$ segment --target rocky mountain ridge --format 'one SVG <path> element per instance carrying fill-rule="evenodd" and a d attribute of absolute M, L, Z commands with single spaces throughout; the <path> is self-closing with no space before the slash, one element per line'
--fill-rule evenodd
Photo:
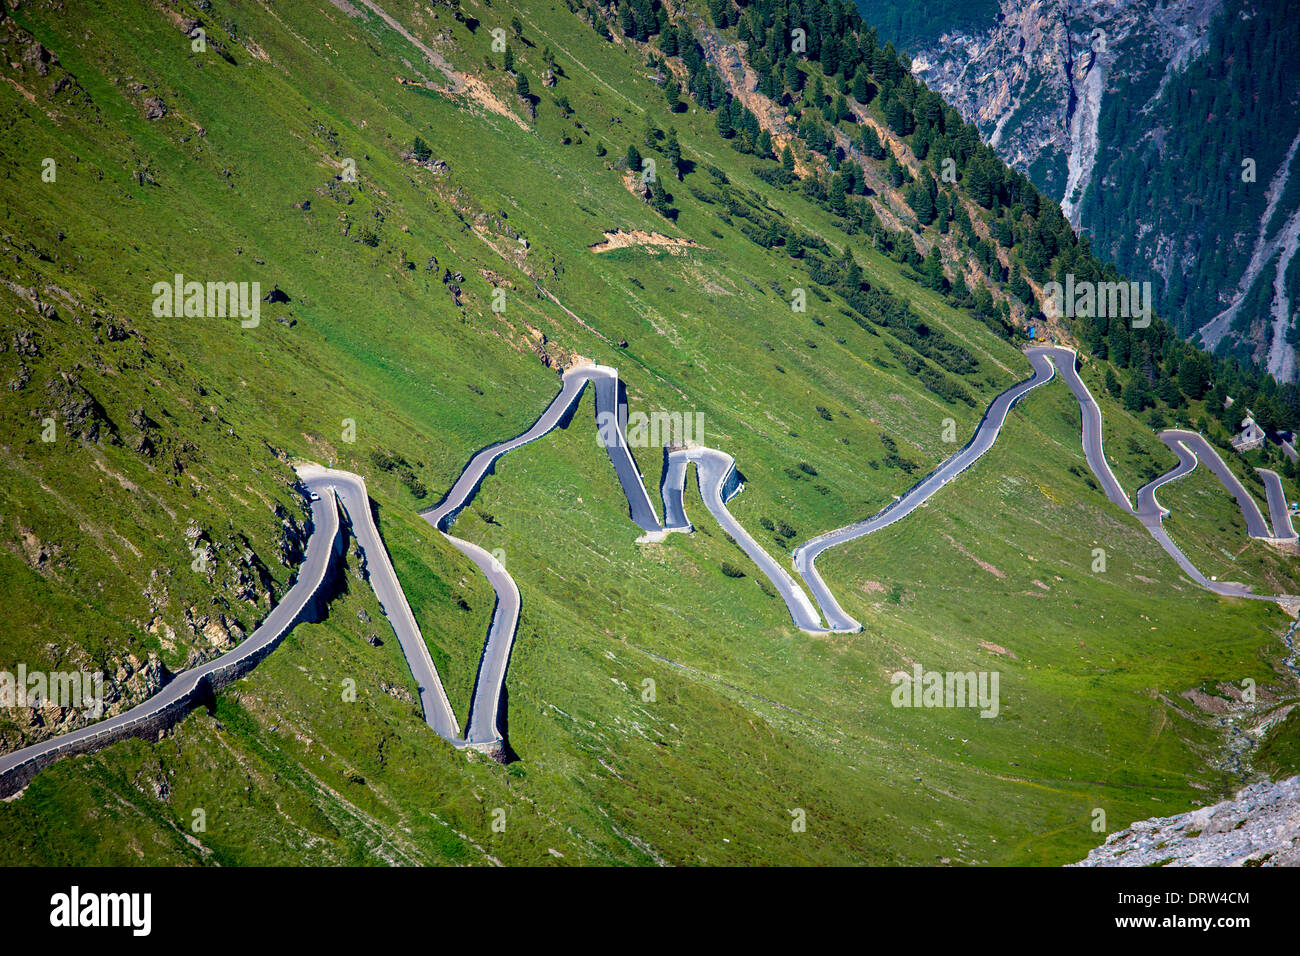
<path fill-rule="evenodd" d="M 1170 817 L 1145 819 L 1109 836 L 1105 842 L 1074 866 L 1114 866 L 1133 867 L 1156 866 L 1300 866 L 1300 776 L 1274 783 L 1266 781 L 1243 789 L 1230 800 Z"/>
<path fill-rule="evenodd" d="M 1298 53 L 1286 5 L 1278 0 L 1253 0 L 1237 9 L 1216 0 L 1117 3 L 1111 0 L 1001 0 L 997 14 L 985 13 L 983 26 L 892 38 L 912 54 L 911 69 L 974 123 L 999 155 L 1059 202 L 1072 225 L 1089 235 L 1098 251 L 1138 281 L 1151 281 L 1158 311 L 1208 348 L 1262 365 L 1282 382 L 1296 380 L 1294 309 L 1300 274 L 1291 268 L 1300 232 L 1294 177 L 1288 176 L 1296 156 L 1294 111 L 1300 91 L 1287 79 Z M 890 18 L 891 0 L 859 0 L 866 17 Z M 970 22 L 953 9 L 952 23 Z"/>

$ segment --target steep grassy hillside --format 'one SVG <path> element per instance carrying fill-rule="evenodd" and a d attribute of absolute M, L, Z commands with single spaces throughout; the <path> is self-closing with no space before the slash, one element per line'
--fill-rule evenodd
<path fill-rule="evenodd" d="M 251 630 L 283 592 L 300 557 L 306 513 L 288 462 L 307 458 L 366 474 L 387 545 L 458 715 L 463 721 L 494 600 L 490 587 L 416 512 L 437 502 L 477 448 L 522 432 L 560 388 L 556 370 L 582 357 L 619 367 L 633 410 L 703 413 L 706 443 L 734 455 L 747 483 L 732 509 L 773 553 L 876 511 L 967 440 L 991 397 L 1030 372 L 1019 352 L 1023 250 L 995 239 L 1002 222 L 1035 229 L 1030 213 L 990 212 L 958 185 L 941 190 L 952 215 L 923 225 L 887 161 L 861 155 L 862 180 L 843 192 L 846 162 L 773 127 L 767 154 L 686 93 L 675 113 L 656 78 L 687 78 L 682 58 L 634 37 L 595 6 L 392 0 L 10 3 L 4 18 L 0 340 L 3 584 L 18 600 L 0 631 L 0 667 L 105 669 L 119 709 Z M 1092 488 L 1079 446 L 1077 406 L 1058 382 L 1026 399 L 992 453 L 909 520 L 825 557 L 822 570 L 865 632 L 825 639 L 806 636 L 691 493 L 696 534 L 640 545 L 584 398 L 567 428 L 502 459 L 454 533 L 501 552 L 524 600 L 507 682 L 510 766 L 451 749 L 419 719 L 411 675 L 355 560 L 325 623 L 302 626 L 256 671 L 158 743 L 128 742 L 54 765 L 0 811 L 5 862 L 434 863 L 771 863 L 1066 862 L 1097 843 L 1091 809 L 1105 808 L 1111 829 L 1230 789 L 1216 724 L 1178 695 L 1192 687 L 1255 678 L 1273 701 L 1295 695 L 1276 667 L 1287 618 L 1272 604 L 1217 599 L 1196 590 L 1142 530 Z M 930 669 L 1000 670 L 1002 713 L 893 708 L 889 675 L 916 662 Z M 153 284 L 186 279 L 261 283 L 261 321 L 155 315 Z M 1097 381 L 1110 430 L 1139 449 L 1116 467 L 1131 492 L 1146 456 L 1162 472 L 1174 457 Z M 1223 500 L 1171 531 L 1205 555 L 1245 544 Z M 0 720 L 6 750 L 72 724 L 74 714 L 5 712 Z M 854 99 L 909 176 L 931 176 L 910 140 Z M 1296 559 L 1269 555 L 1241 565 L 1241 578 L 1264 588 L 1294 580 Z M 668 22 L 729 45 L 738 29 L 687 3 Z M 648 197 L 626 168 L 629 145 L 659 163 Z M 658 488 L 661 449 L 635 450 L 648 487 Z M 643 242 L 592 252 L 611 230 L 637 231 Z M 781 94 L 782 109 L 819 115 L 825 104 Z M 1090 571 L 1095 546 L 1110 554 L 1105 574 Z M 514 74 L 491 41 L 505 30 Z"/>

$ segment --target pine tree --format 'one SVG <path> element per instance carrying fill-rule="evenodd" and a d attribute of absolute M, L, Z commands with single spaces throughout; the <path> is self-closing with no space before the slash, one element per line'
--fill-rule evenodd
<path fill-rule="evenodd" d="M 673 29 L 666 22 L 661 20 L 660 24 L 659 41 L 659 45 L 662 51 L 668 56 L 675 56 L 679 53 L 677 32 Z"/>
<path fill-rule="evenodd" d="M 680 87 L 677 81 L 674 79 L 668 81 L 665 87 L 665 99 L 671 113 L 676 113 L 681 110 Z"/>
<path fill-rule="evenodd" d="M 716 121 L 716 128 L 719 135 L 724 139 L 728 139 L 735 135 L 731 120 L 731 112 L 729 106 L 724 104 L 717 112 Z"/>
<path fill-rule="evenodd" d="M 889 158 L 887 166 L 887 174 L 893 186 L 897 187 L 903 184 L 907 180 L 908 174 L 906 169 L 891 155 Z"/>
<path fill-rule="evenodd" d="M 859 66 L 854 74 L 852 88 L 852 95 L 859 103 L 866 104 L 869 100 L 870 85 L 867 71 L 864 66 Z"/>
<path fill-rule="evenodd" d="M 922 268 L 922 273 L 926 281 L 926 285 L 937 291 L 944 291 L 944 285 L 948 285 L 948 279 L 944 275 L 944 260 L 939 257 L 939 246 L 931 246 L 929 255 L 927 255 Z M 989 306 L 993 305 L 991 297 L 989 301 Z"/>
<path fill-rule="evenodd" d="M 804 74 L 798 67 L 796 56 L 790 56 L 786 60 L 784 71 L 784 79 L 786 87 L 791 91 L 796 94 L 802 90 L 804 81 Z"/>
<path fill-rule="evenodd" d="M 855 292 L 860 290 L 863 280 L 863 275 L 862 270 L 855 258 L 850 255 L 849 264 L 845 276 L 845 284 L 847 289 L 851 292 Z"/>
<path fill-rule="evenodd" d="M 847 211 L 847 189 L 844 176 L 840 173 L 836 173 L 831 180 L 829 203 L 831 211 L 838 215 L 843 216 Z"/>
<path fill-rule="evenodd" d="M 1123 368 L 1129 366 L 1131 347 L 1130 337 L 1126 327 L 1122 321 L 1111 321 L 1108 332 L 1108 347 L 1110 358 L 1117 366 Z"/>
<path fill-rule="evenodd" d="M 880 160 L 885 157 L 885 151 L 873 126 L 864 123 L 860 138 L 860 147 L 863 153 L 870 159 Z"/>
<path fill-rule="evenodd" d="M 1134 376 L 1132 381 L 1128 385 L 1123 387 L 1123 403 L 1125 408 L 1131 411 L 1140 412 L 1154 403 L 1149 387 L 1143 377 L 1139 374 Z"/>
<path fill-rule="evenodd" d="M 675 129 L 670 126 L 664 148 L 665 153 L 669 159 L 671 166 L 679 182 L 682 178 L 682 169 L 681 162 L 682 158 L 681 149 Z"/>
<path fill-rule="evenodd" d="M 788 144 L 783 149 L 781 157 L 782 167 L 788 173 L 794 174 L 796 166 L 793 154 Z"/>
<path fill-rule="evenodd" d="M 923 181 L 919 180 L 908 189 L 907 198 L 921 225 L 929 225 L 935 219 L 935 207 L 929 188 Z"/>
<path fill-rule="evenodd" d="M 890 96 L 885 105 L 885 117 L 889 126 L 900 136 L 906 136 L 912 133 L 915 125 L 914 118 L 911 111 L 901 95 L 896 94 Z"/>

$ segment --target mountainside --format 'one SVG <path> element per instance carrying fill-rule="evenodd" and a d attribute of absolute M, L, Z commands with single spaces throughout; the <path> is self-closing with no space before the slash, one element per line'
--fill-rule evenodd
<path fill-rule="evenodd" d="M 1157 308 L 1187 337 L 1197 336 L 1206 346 L 1263 365 L 1283 382 L 1296 379 L 1294 307 L 1298 271 L 1291 269 L 1300 223 L 1300 188 L 1293 184 L 1300 92 L 1293 80 L 1300 57 L 1300 27 L 1284 0 L 1255 0 L 1226 7 L 1217 0 L 1118 3 L 1068 0 L 1006 0 L 979 18 L 964 4 L 955 30 L 932 8 L 932 19 L 916 23 L 897 13 L 891 0 L 860 0 L 865 15 L 913 55 L 911 68 L 976 124 L 1004 158 L 1060 202 L 1070 221 L 1092 235 L 1098 249 L 1134 279 L 1152 282 Z"/>
<path fill-rule="evenodd" d="M 1220 720 L 1222 706 L 1261 717 L 1295 702 L 1297 681 L 1285 662 L 1295 602 L 1231 598 L 1205 590 L 1099 482 L 1081 446 L 1081 406 L 1061 373 L 1014 405 L 988 453 L 905 519 L 829 552 L 817 567 L 861 631 L 801 630 L 759 565 L 687 485 L 691 534 L 649 535 L 635 522 L 588 389 L 552 431 L 498 459 L 445 534 L 426 520 L 479 451 L 528 433 L 577 369 L 616 368 L 631 411 L 703 423 L 693 440 L 734 458 L 727 507 L 756 544 L 788 568 L 800 543 L 879 513 L 966 445 L 996 397 L 1032 374 L 1025 346 L 1048 338 L 1079 348 L 1079 378 L 1099 406 L 1108 469 L 1130 494 L 1183 461 L 1155 432 L 1179 424 L 1205 433 L 1251 496 L 1266 499 L 1260 467 L 1277 470 L 1294 499 L 1296 469 L 1273 443 L 1239 454 L 1229 443 L 1244 405 L 1268 428 L 1300 427 L 1300 390 L 1183 342 L 1161 316 L 1040 314 L 1049 283 L 1121 279 L 1027 176 L 1010 168 L 846 3 L 507 3 L 497 0 L 0 0 L 0 383 L 0 577 L 12 603 L 0 629 L 0 672 L 103 671 L 106 714 L 118 714 L 239 643 L 282 601 L 302 568 L 315 507 L 293 467 L 311 462 L 364 476 L 374 518 L 456 722 L 465 727 L 499 597 L 469 553 L 507 569 L 521 600 L 502 700 L 508 764 L 454 746 L 425 723 L 423 695 L 375 585 L 381 563 L 350 534 L 321 620 L 300 622 L 263 662 L 155 739 L 133 739 L 52 763 L 0 807 L 0 863 L 437 864 L 1067 863 L 1096 847 L 1095 810 L 1116 826 L 1215 800 L 1256 776 L 1256 749 L 1289 766 L 1295 721 L 1243 744 Z M 1300 594 L 1295 541 L 1250 533 L 1245 514 L 1206 466 L 1160 488 L 1165 532 L 1205 577 L 1252 586 L 1259 596 Z M 1000 676 L 999 710 L 896 705 L 896 676 L 914 670 Z M 0 751 L 92 724 L 78 708 L 42 702 L 0 711 Z M 674 435 L 628 440 L 650 498 L 665 482 Z"/>
<path fill-rule="evenodd" d="M 1265 782 L 1244 789 L 1230 800 L 1173 817 L 1139 821 L 1123 831 L 1111 835 L 1103 846 L 1093 850 L 1079 866 L 1120 866 L 1131 867 L 1158 866 L 1300 866 L 1300 778 L 1294 777 L 1274 784 Z"/>

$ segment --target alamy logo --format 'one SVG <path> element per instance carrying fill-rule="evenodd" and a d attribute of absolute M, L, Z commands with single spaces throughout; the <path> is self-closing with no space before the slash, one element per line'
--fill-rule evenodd
<path fill-rule="evenodd" d="M 133 935 L 139 937 L 148 936 L 151 931 L 151 914 L 152 902 L 150 893 L 82 893 L 77 885 L 73 885 L 68 893 L 56 893 L 51 898 L 50 926 L 61 928 L 92 927 L 127 927 L 133 929 Z"/>
<path fill-rule="evenodd" d="M 639 411 L 629 415 L 625 405 L 621 407 L 617 418 L 613 412 L 605 411 L 597 415 L 598 442 L 605 448 L 617 447 L 620 443 L 620 434 L 626 434 L 626 445 L 631 448 L 661 447 L 672 444 L 685 445 L 699 443 L 703 440 L 704 428 L 704 414 L 700 412 L 653 412 L 648 415 Z"/>
<path fill-rule="evenodd" d="M 158 281 L 152 287 L 154 317 L 163 318 L 215 318 L 240 317 L 242 328 L 255 328 L 260 324 L 261 282 L 214 282 L 185 281 L 183 274 L 174 274 L 172 282 Z"/>
<path fill-rule="evenodd" d="M 919 663 L 914 666 L 912 675 L 902 670 L 891 676 L 891 684 L 896 685 L 891 695 L 893 707 L 917 707 L 979 708 L 981 718 L 994 718 L 999 712 L 999 672 L 950 672 L 924 671 Z"/>
<path fill-rule="evenodd" d="M 19 664 L 16 673 L 0 670 L 0 709 L 24 708 L 38 709 L 48 704 L 64 708 L 83 709 L 88 717 L 99 718 L 103 712 L 103 673 L 78 671 L 68 672 L 28 671 L 25 664 Z"/>
<path fill-rule="evenodd" d="M 1054 281 L 1043 285 L 1043 295 L 1051 304 L 1056 317 L 1103 317 L 1131 319 L 1132 328 L 1145 328 L 1150 325 L 1152 310 L 1151 282 L 1076 282 L 1074 274 L 1066 274 L 1064 285 Z"/>

